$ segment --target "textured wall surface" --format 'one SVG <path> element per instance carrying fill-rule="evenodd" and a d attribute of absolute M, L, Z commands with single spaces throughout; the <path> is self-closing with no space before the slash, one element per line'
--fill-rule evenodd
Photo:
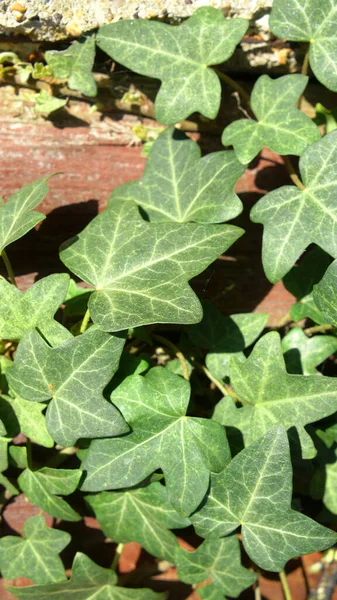
<path fill-rule="evenodd" d="M 140 18 L 167 18 L 171 20 L 176 20 L 190 15 L 201 6 L 213 6 L 224 11 L 227 16 L 238 16 L 250 19 L 259 18 L 268 13 L 272 4 L 272 0 L 71 0 L 22 0 L 18 1 L 10 0 L 1 0 L 0 5 L 0 34 L 24 34 L 35 40 L 43 40 L 54 41 L 78 36 L 85 32 L 107 23 L 121 19 Z"/>

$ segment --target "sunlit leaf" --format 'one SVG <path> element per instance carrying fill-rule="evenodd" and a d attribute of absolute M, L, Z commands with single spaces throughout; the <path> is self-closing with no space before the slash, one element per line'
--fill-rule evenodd
<path fill-rule="evenodd" d="M 328 358 L 332 354 L 337 351 L 337 337 L 326 335 L 318 335 L 311 338 L 308 338 L 300 327 L 295 327 L 288 332 L 286 336 L 282 339 L 282 351 L 283 351 L 288 373 L 308 375 L 317 373 L 316 367 Z"/>
<path fill-rule="evenodd" d="M 251 104 L 256 120 L 246 118 L 235 121 L 225 128 L 222 137 L 222 143 L 226 146 L 232 145 L 239 160 L 244 164 L 249 163 L 265 146 L 281 155 L 301 155 L 307 146 L 320 139 L 321 135 L 313 121 L 296 107 L 296 103 L 306 87 L 309 77 L 298 74 L 284 76 L 273 80 L 267 75 L 262 75 L 255 84 L 251 96 Z"/>
<path fill-rule="evenodd" d="M 98 491 L 104 489 L 118 489 L 138 484 L 160 467 L 164 474 L 169 500 L 174 508 L 182 514 L 188 515 L 195 509 L 205 495 L 209 482 L 210 471 L 217 472 L 224 468 L 229 459 L 229 451 L 224 429 L 212 420 L 186 416 L 190 393 L 190 386 L 187 381 L 161 367 L 155 367 L 149 371 L 145 377 L 137 375 L 127 378 L 111 396 L 111 400 L 121 411 L 133 432 L 120 438 L 92 441 L 83 463 L 83 470 L 88 474 L 81 489 L 88 491 Z"/>
<path fill-rule="evenodd" d="M 166 125 L 175 124 L 197 111 L 209 119 L 215 119 L 219 110 L 221 95 L 221 87 L 219 79 L 215 72 L 206 67 L 222 63 L 230 57 L 248 28 L 248 21 L 241 19 L 225 19 L 221 12 L 211 7 L 201 7 L 188 19 L 178 26 L 172 26 L 156 21 L 146 22 L 142 20 L 121 21 L 101 27 L 97 36 L 97 45 L 116 61 L 138 73 L 161 80 L 162 84 L 155 103 L 155 113 L 157 121 Z"/>
<path fill-rule="evenodd" d="M 310 42 L 309 57 L 310 66 L 318 80 L 326 87 L 337 92 L 337 7 L 336 0 L 301 0 L 274 0 L 270 20 L 270 26 L 273 33 L 278 37 L 291 41 L 305 41 Z"/>
<path fill-rule="evenodd" d="M 327 269 L 322 279 L 318 284 L 314 286 L 314 300 L 321 312 L 326 323 L 337 325 L 337 261 L 334 261 Z"/>
<path fill-rule="evenodd" d="M 65 244 L 61 252 L 61 259 L 72 272 L 95 288 L 89 299 L 89 308 L 92 319 L 103 331 L 116 331 L 151 323 L 197 323 L 202 317 L 201 304 L 186 282 L 201 272 L 242 235 L 243 230 L 230 225 L 162 223 L 147 223 L 141 217 L 135 202 L 118 200 L 110 203 L 107 210 L 93 219 L 83 232 Z"/>
<path fill-rule="evenodd" d="M 103 492 L 97 495 L 87 496 L 86 500 L 94 510 L 96 517 L 105 535 L 111 538 L 116 542 L 121 543 L 136 541 L 149 553 L 160 558 L 175 562 L 175 551 L 178 546 L 177 539 L 169 529 L 183 528 L 190 525 L 190 521 L 178 515 L 168 501 L 166 488 L 157 481 L 147 486 L 118 492 Z"/>
<path fill-rule="evenodd" d="M 305 430 L 305 425 L 319 420 L 336 412 L 337 402 L 337 392 L 335 378 L 325 377 L 293 375 L 286 372 L 279 333 L 271 332 L 262 337 L 255 346 L 248 359 L 244 362 L 233 357 L 230 366 L 230 376 L 234 391 L 248 404 L 231 411 L 221 409 L 221 402 L 217 409 L 215 416 L 216 420 L 227 426 L 238 427 L 242 432 L 246 445 L 257 439 L 267 431 L 273 424 L 278 423 L 287 429 L 296 444 L 300 440 L 303 458 L 312 458 L 316 453 L 311 437 Z M 225 403 L 228 409 L 228 402 L 226 398 Z"/>
<path fill-rule="evenodd" d="M 184 222 L 192 221 L 214 223 L 227 221 L 237 216 L 242 210 L 242 203 L 234 191 L 234 186 L 245 169 L 238 161 L 232 151 L 211 153 L 201 158 L 201 152 L 199 146 L 178 129 L 168 128 L 162 132 L 154 143 L 150 153 L 142 179 L 136 182 L 131 182 L 119 187 L 113 192 L 111 199 L 133 200 L 142 207 L 152 222 L 165 222 L 169 221 Z"/>
<path fill-rule="evenodd" d="M 71 446 L 80 438 L 102 437 L 125 433 L 128 429 L 121 415 L 102 395 L 102 391 L 118 368 L 119 359 L 125 342 L 124 336 L 120 334 L 113 336 L 91 327 L 84 335 L 74 338 L 55 348 L 51 348 L 36 331 L 26 334 L 20 342 L 13 365 L 8 372 L 8 381 L 15 392 L 26 400 L 40 402 L 51 400 L 46 411 L 46 422 L 48 431 L 55 441 L 62 446 Z"/>
<path fill-rule="evenodd" d="M 271 429 L 260 439 L 234 457 L 230 463 L 222 473 L 212 475 L 210 491 L 200 510 L 194 513 L 191 518 L 198 534 L 208 538 L 218 538 L 229 534 L 241 526 L 242 539 L 245 550 L 253 561 L 261 568 L 272 571 L 281 571 L 289 559 L 312 552 L 322 550 L 336 543 L 337 534 L 316 523 L 306 516 L 291 509 L 292 487 L 292 470 L 288 442 L 286 432 L 282 427 L 276 426 Z"/>
<path fill-rule="evenodd" d="M 0 567 L 3 577 L 9 580 L 19 577 L 25 577 L 37 584 L 49 583 L 66 580 L 66 575 L 59 553 L 69 544 L 71 537 L 69 533 L 49 528 L 46 525 L 44 517 L 40 516 L 33 516 L 26 521 L 23 527 L 23 537 L 13 536 L 4 536 L 0 541 Z"/>
<path fill-rule="evenodd" d="M 52 469 L 54 468 L 45 467 L 41 469 L 34 471 L 28 468 L 22 472 L 18 479 L 18 483 L 21 489 L 30 502 L 34 504 L 47 513 L 57 518 L 67 521 L 79 521 L 81 518 L 60 495 L 66 496 L 74 492 L 78 485 L 82 474 L 81 470 Z"/>
<path fill-rule="evenodd" d="M 271 282 L 277 282 L 287 273 L 310 243 L 315 243 L 333 257 L 337 258 L 337 239 L 336 235 L 337 217 L 337 131 L 333 131 L 305 150 L 299 160 L 299 169 L 305 189 L 302 190 L 295 186 L 283 186 L 265 195 L 253 208 L 251 212 L 252 221 L 264 224 L 262 260 L 266 275 Z"/>
<path fill-rule="evenodd" d="M 52 69 L 55 77 L 61 79 L 68 79 L 68 87 L 72 90 L 78 91 L 87 96 L 95 96 L 97 92 L 97 86 L 94 78 L 92 72 L 95 56 L 95 34 L 74 42 L 64 51 L 50 50 L 45 53 L 45 59 L 47 63 Z"/>

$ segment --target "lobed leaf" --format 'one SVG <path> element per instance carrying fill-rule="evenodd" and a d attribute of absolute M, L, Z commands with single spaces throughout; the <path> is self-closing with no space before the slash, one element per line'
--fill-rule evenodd
<path fill-rule="evenodd" d="M 242 212 L 242 203 L 234 191 L 235 184 L 244 171 L 244 167 L 239 163 L 232 151 L 211 153 L 201 158 L 201 152 L 199 146 L 178 129 L 168 128 L 161 133 L 153 145 L 146 163 L 145 171 L 141 180 L 128 183 L 117 188 L 110 197 L 110 201 L 123 200 L 133 200 L 144 209 L 151 222 L 160 222 L 175 221 L 180 223 L 189 221 L 209 223 L 219 223 L 232 219 Z"/>
<path fill-rule="evenodd" d="M 85 555 L 81 553 L 77 553 L 74 560 L 72 571 L 72 575 L 70 581 L 47 585 L 23 587 L 8 587 L 7 589 L 17 598 L 24 600 L 50 600 L 51 597 L 56 600 L 95 600 L 164 600 L 168 596 L 164 593 L 156 593 L 151 590 L 146 588 L 136 589 L 117 587 L 117 578 L 116 574 L 113 570 L 100 567 Z"/>
<path fill-rule="evenodd" d="M 54 445 L 54 441 L 48 432 L 45 417 L 43 413 L 46 407 L 44 404 L 39 404 L 24 400 L 18 396 L 3 396 L 2 399 L 14 413 L 17 420 L 16 433 L 22 433 L 40 445 L 51 449 Z"/>
<path fill-rule="evenodd" d="M 337 173 L 336 169 L 337 155 L 337 131 L 333 131 L 305 150 L 299 161 L 299 169 L 305 189 L 301 190 L 294 186 L 283 186 L 265 195 L 253 208 L 251 212 L 251 219 L 255 222 L 264 224 L 262 260 L 266 275 L 271 282 L 277 282 L 287 273 L 310 243 L 315 243 L 333 257 L 337 258 L 337 239 L 335 233 L 337 222 Z"/>
<path fill-rule="evenodd" d="M 38 328 L 51 345 L 57 345 L 72 338 L 72 334 L 53 318 L 55 314 L 66 297 L 70 279 L 68 274 L 53 274 L 38 281 L 24 293 L 4 279 L 0 277 L 0 337 L 7 339 L 19 339 L 28 331 Z"/>
<path fill-rule="evenodd" d="M 309 78 L 299 74 L 281 76 L 275 80 L 264 74 L 258 79 L 253 88 L 251 98 L 251 106 L 257 121 L 250 119 L 241 119 L 233 122 L 225 128 L 222 137 L 222 143 L 226 146 L 233 145 L 236 155 L 241 163 L 246 164 L 252 161 L 265 146 L 281 155 L 301 155 L 306 148 L 322 136 L 313 121 L 296 107 L 296 103 L 307 85 Z"/>
<path fill-rule="evenodd" d="M 318 80 L 326 87 L 337 92 L 337 33 L 337 5 L 336 0 L 326 0 L 322 2 L 318 0 L 274 0 L 273 6 L 270 18 L 270 26 L 272 31 L 276 36 L 292 41 L 310 41 L 309 56 L 310 65 Z"/>
<path fill-rule="evenodd" d="M 198 511 L 190 517 L 199 535 L 209 538 L 218 538 L 229 534 L 234 531 L 241 525 L 242 539 L 243 545 L 250 558 L 261 568 L 272 571 L 281 571 L 289 559 L 315 551 L 323 550 L 336 543 L 337 534 L 316 523 L 306 516 L 291 509 L 292 483 L 292 468 L 286 431 L 279 425 L 272 428 L 260 439 L 236 455 L 222 473 L 211 475 L 211 486 L 206 500 Z"/>
<path fill-rule="evenodd" d="M 138 542 L 146 551 L 159 558 L 174 562 L 175 558 L 175 551 L 178 547 L 177 539 L 169 529 L 187 527 L 191 524 L 189 520 L 178 515 L 169 502 L 166 488 L 158 482 L 153 482 L 149 486 L 115 492 L 103 492 L 97 495 L 87 496 L 86 500 L 92 508 L 104 534 L 119 543 L 124 543 L 134 541 Z"/>
<path fill-rule="evenodd" d="M 45 467 L 35 471 L 28 468 L 19 475 L 18 482 L 19 486 L 26 497 L 31 502 L 47 513 L 55 517 L 67 521 L 77 521 L 81 520 L 81 516 L 73 510 L 70 506 L 64 499 L 59 497 L 59 495 L 68 495 L 75 491 L 79 483 L 82 473 L 80 470 L 52 469 L 54 468 Z"/>
<path fill-rule="evenodd" d="M 116 489 L 135 486 L 160 467 L 163 471 L 169 500 L 174 508 L 181 514 L 188 515 L 196 508 L 206 493 L 209 483 L 210 471 L 217 472 L 225 467 L 229 459 L 229 450 L 224 428 L 210 420 L 186 416 L 190 393 L 189 382 L 161 367 L 155 367 L 144 376 L 135 375 L 127 378 L 111 396 L 112 401 L 121 411 L 133 431 L 129 434 L 117 439 L 94 440 L 91 444 L 82 465 L 87 475 L 82 487 L 86 491 L 98 491 L 104 489 Z"/>
<path fill-rule="evenodd" d="M 223 598 L 223 594 L 227 594 L 231 597 L 237 597 L 247 588 L 255 582 L 257 578 L 256 574 L 241 566 L 240 547 L 236 534 L 228 537 L 220 539 L 210 539 L 206 540 L 193 552 L 188 551 L 178 547 L 176 551 L 176 562 L 178 578 L 183 582 L 193 584 L 207 581 L 211 584 L 204 587 L 210 587 L 215 594 L 222 594 L 221 599 Z"/>
<path fill-rule="evenodd" d="M 314 286 L 314 293 L 313 295 L 314 301 L 323 315 L 325 323 L 337 324 L 337 261 L 334 261 L 328 268 L 320 282 Z"/>
<path fill-rule="evenodd" d="M 206 67 L 222 63 L 230 57 L 248 28 L 248 21 L 241 19 L 225 19 L 221 12 L 211 7 L 201 7 L 188 19 L 179 26 L 172 26 L 155 21 L 145 22 L 141 20 L 120 21 L 100 27 L 97 37 L 97 45 L 116 61 L 138 73 L 161 80 L 162 84 L 155 103 L 156 120 L 165 125 L 175 124 L 197 111 L 209 119 L 215 119 L 219 110 L 221 97 L 221 87 L 219 79 L 215 72 Z"/>
<path fill-rule="evenodd" d="M 23 537 L 13 536 L 5 536 L 0 541 L 0 569 L 4 578 L 9 580 L 19 577 L 25 577 L 38 584 L 51 583 L 66 580 L 65 570 L 61 560 L 58 554 L 71 542 L 71 537 L 69 533 L 52 529 L 46 526 L 44 517 L 40 516 L 34 516 L 25 521 L 23 528 Z"/>
<path fill-rule="evenodd" d="M 214 417 L 224 425 L 236 427 L 242 431 L 246 445 L 262 436 L 274 423 L 278 423 L 288 430 L 295 443 L 300 442 L 303 458 L 311 458 L 317 454 L 312 441 L 305 429 L 305 425 L 315 422 L 336 412 L 337 406 L 337 392 L 334 378 L 324 377 L 293 375 L 286 372 L 279 333 L 271 332 L 262 337 L 255 346 L 248 359 L 244 363 L 236 358 L 231 359 L 230 370 L 231 382 L 234 390 L 242 400 L 251 405 L 229 411 L 221 410 L 221 403 Z M 224 402 L 228 409 L 228 399 Z"/>
<path fill-rule="evenodd" d="M 125 341 L 124 336 L 120 334 L 113 336 L 91 327 L 84 335 L 74 338 L 55 348 L 51 348 L 36 331 L 26 334 L 19 344 L 13 365 L 8 372 L 8 383 L 18 395 L 26 400 L 37 402 L 45 402 L 51 399 L 46 412 L 46 422 L 48 431 L 55 441 L 62 446 L 71 446 L 80 438 L 103 437 L 125 433 L 128 429 L 120 413 L 107 401 L 103 398 L 102 391 L 118 368 L 119 361 Z"/>
<path fill-rule="evenodd" d="M 308 375 L 312 375 L 317 373 L 316 367 L 326 360 L 332 354 L 337 351 L 337 337 L 326 335 L 308 338 L 300 327 L 293 327 L 282 340 L 282 348 L 288 373 Z"/>
<path fill-rule="evenodd" d="M 68 268 L 84 281 L 95 287 L 95 291 L 91 294 L 88 305 L 92 319 L 103 331 L 116 331 L 151 323 L 194 323 L 201 319 L 202 313 L 199 300 L 186 282 L 203 270 L 242 235 L 243 230 L 229 225 L 215 225 L 166 223 L 158 224 L 145 222 L 140 216 L 136 204 L 130 201 L 117 200 L 109 205 L 106 211 L 96 217 L 79 235 L 68 242 L 61 250 L 61 259 Z"/>

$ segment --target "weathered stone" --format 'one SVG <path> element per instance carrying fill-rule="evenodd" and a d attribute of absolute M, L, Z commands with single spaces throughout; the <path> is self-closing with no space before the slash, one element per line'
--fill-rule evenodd
<path fill-rule="evenodd" d="M 71 0 L 23 0 L 19 2 L 12 0 L 1 0 L 0 5 L 0 34 L 13 35 L 23 34 L 34 40 L 45 41 L 56 41 L 69 38 L 77 37 L 104 24 L 122 19 L 139 18 L 145 19 L 152 18 L 163 18 L 175 21 L 191 15 L 199 6 L 213 6 L 224 11 L 227 16 L 238 16 L 249 19 L 257 19 L 257 29 L 266 31 L 267 24 L 259 19 L 268 13 L 272 4 L 272 0 Z"/>

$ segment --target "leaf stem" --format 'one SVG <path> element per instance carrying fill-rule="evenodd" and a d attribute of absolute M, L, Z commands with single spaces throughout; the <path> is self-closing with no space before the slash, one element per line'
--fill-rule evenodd
<path fill-rule="evenodd" d="M 114 558 L 111 565 L 111 569 L 114 571 L 116 571 L 120 557 L 123 551 L 124 545 L 124 543 L 119 543 L 117 546 Z"/>
<path fill-rule="evenodd" d="M 28 437 L 26 443 L 27 458 L 28 468 L 31 470 L 33 470 L 33 465 L 32 450 L 32 446 L 31 441 Z"/>
<path fill-rule="evenodd" d="M 284 597 L 285 600 L 292 600 L 292 597 L 290 589 L 288 583 L 286 575 L 284 570 L 282 570 L 279 574 L 280 579 L 283 591 Z"/>
<path fill-rule="evenodd" d="M 284 164 L 288 172 L 290 178 L 295 185 L 302 191 L 306 189 L 305 187 L 296 173 L 294 168 L 288 156 L 283 156 L 282 159 L 283 157 Z"/>
<path fill-rule="evenodd" d="M 223 383 L 217 380 L 212 374 L 205 366 L 198 363 L 194 363 L 198 368 L 204 372 L 204 373 L 213 384 L 222 392 L 224 396 L 228 395 L 230 396 L 241 403 L 241 404 L 245 404 L 249 405 L 252 404 L 247 401 L 240 398 L 230 387 Z"/>
<path fill-rule="evenodd" d="M 88 326 L 90 319 L 90 312 L 88 307 L 83 318 L 80 328 L 80 334 L 83 334 L 86 330 Z"/>
<path fill-rule="evenodd" d="M 254 596 L 255 600 L 261 600 L 262 596 L 261 595 L 261 591 L 259 583 L 259 582 L 258 578 L 257 580 L 254 587 Z"/>
<path fill-rule="evenodd" d="M 1 254 L 2 257 L 7 271 L 8 277 L 12 285 L 16 286 L 17 288 L 17 284 L 15 280 L 15 277 L 13 269 L 11 263 L 5 250 L 3 250 Z"/>
<path fill-rule="evenodd" d="M 304 329 L 304 333 L 309 337 L 315 333 L 319 333 L 331 330 L 334 328 L 334 325 L 330 324 L 324 324 L 322 325 L 318 325 Z"/>
<path fill-rule="evenodd" d="M 304 75 L 308 75 L 309 61 L 310 41 L 307 45 L 307 46 L 301 69 L 301 74 Z"/>
<path fill-rule="evenodd" d="M 229 76 L 221 71 L 217 69 L 213 69 L 220 79 L 225 83 L 231 87 L 240 94 L 243 99 L 248 107 L 250 108 L 250 95 L 243 89 L 244 88 Z"/>
<path fill-rule="evenodd" d="M 180 361 L 182 366 L 184 379 L 189 380 L 189 376 L 188 365 L 186 360 L 183 354 L 180 350 L 176 345 L 166 338 L 160 335 L 156 334 L 152 334 L 152 337 L 161 343 L 174 352 L 176 356 L 179 360 Z"/>

